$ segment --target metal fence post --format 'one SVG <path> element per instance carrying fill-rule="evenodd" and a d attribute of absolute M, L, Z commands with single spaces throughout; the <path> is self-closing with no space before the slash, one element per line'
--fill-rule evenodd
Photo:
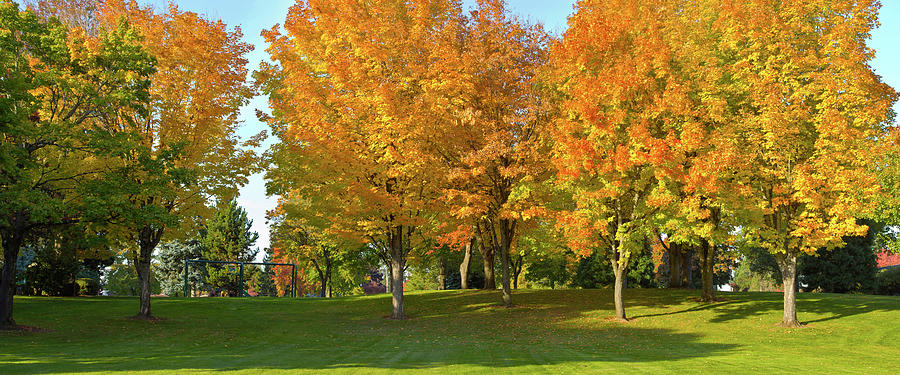
<path fill-rule="evenodd" d="M 240 286 L 239 297 L 244 297 L 244 263 L 240 261 Z"/>
<path fill-rule="evenodd" d="M 296 270 L 296 266 L 292 266 L 292 297 L 296 299 L 298 292 L 296 282 L 297 274 Z"/>

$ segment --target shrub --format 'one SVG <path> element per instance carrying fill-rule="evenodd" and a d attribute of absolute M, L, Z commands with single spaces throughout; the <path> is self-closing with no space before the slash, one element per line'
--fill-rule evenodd
<path fill-rule="evenodd" d="M 78 295 L 97 295 L 99 291 L 99 283 L 95 279 L 89 278 L 80 278 L 75 281 L 76 288 L 75 293 Z"/>
<path fill-rule="evenodd" d="M 881 271 L 876 275 L 877 285 L 877 293 L 884 295 L 900 295 L 900 267 L 893 267 Z"/>

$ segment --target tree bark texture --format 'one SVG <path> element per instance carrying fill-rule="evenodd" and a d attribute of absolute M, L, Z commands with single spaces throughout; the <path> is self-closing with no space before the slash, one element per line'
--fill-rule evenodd
<path fill-rule="evenodd" d="M 684 260 L 684 255 L 682 245 L 679 243 L 670 243 L 668 254 L 669 278 L 669 288 L 681 288 L 684 286 L 682 272 Z"/>
<path fill-rule="evenodd" d="M 325 272 L 325 276 L 324 289 L 325 293 L 324 298 L 332 298 L 332 290 L 331 286 L 332 278 L 332 263 L 330 255 L 330 251 L 326 250 L 325 255 L 326 253 L 325 262 L 326 260 Z"/>
<path fill-rule="evenodd" d="M 0 241 L 2 241 L 4 262 L 0 276 L 0 329 L 11 329 L 17 327 L 13 315 L 13 307 L 15 290 L 16 268 L 16 261 L 20 250 L 24 242 L 27 229 L 26 226 L 27 216 L 22 210 L 12 215 L 8 226 L 2 229 L 0 233 Z"/>
<path fill-rule="evenodd" d="M 518 289 L 518 284 L 519 278 L 523 269 L 524 262 L 524 258 L 521 254 L 517 254 L 516 259 L 513 263 L 513 279 L 512 277 L 513 285 L 513 289 L 516 290 Z"/>
<path fill-rule="evenodd" d="M 331 271 L 332 265 L 329 248 L 323 248 L 322 259 L 323 264 L 322 264 L 314 258 L 312 262 L 317 272 L 319 280 L 321 284 L 319 295 L 322 298 L 331 298 Z"/>
<path fill-rule="evenodd" d="M 715 259 L 715 245 L 707 240 L 703 238 L 699 250 L 699 254 L 701 269 L 701 277 L 702 281 L 701 292 L 701 300 L 704 302 L 713 302 L 715 298 L 714 291 L 713 279 Z"/>
<path fill-rule="evenodd" d="M 461 285 L 461 289 L 468 289 L 468 275 L 469 267 L 471 262 L 472 248 L 474 245 L 475 239 L 474 237 L 469 240 L 465 247 L 464 257 L 459 267 L 460 271 Z"/>
<path fill-rule="evenodd" d="M 440 257 L 439 262 L 439 289 L 441 290 L 445 290 L 447 289 L 446 284 L 446 260 L 442 257 Z"/>
<path fill-rule="evenodd" d="M 797 282 L 797 259 L 796 255 L 788 252 L 784 254 L 776 254 L 776 258 L 782 275 L 782 280 L 784 289 L 783 314 L 783 319 L 780 325 L 786 327 L 800 327 L 801 325 L 797 318 L 796 302 Z"/>
<path fill-rule="evenodd" d="M 404 251 L 403 246 L 403 227 L 399 226 L 394 229 L 390 239 L 391 282 L 392 304 L 392 310 L 391 319 L 402 320 L 405 318 L 404 313 L 403 288 Z"/>
<path fill-rule="evenodd" d="M 496 289 L 495 274 L 494 275 L 495 256 L 493 248 L 493 245 L 485 241 L 482 241 L 480 248 L 483 259 L 483 266 L 485 279 L 483 288 L 486 290 L 492 290 Z"/>
<path fill-rule="evenodd" d="M 615 318 L 621 321 L 627 321 L 624 305 L 623 296 L 625 273 L 625 267 L 619 266 L 614 266 L 615 283 L 614 290 Z"/>
<path fill-rule="evenodd" d="M 502 296 L 504 307 L 512 307 L 511 294 L 510 250 L 516 223 L 513 220 L 499 219 L 500 248 L 498 250 L 501 254 L 502 286 Z"/>
<path fill-rule="evenodd" d="M 160 241 L 164 228 L 156 228 L 147 226 L 139 229 L 138 239 L 139 251 L 135 260 L 133 259 L 134 265 L 140 284 L 140 290 L 139 292 L 140 300 L 139 313 L 133 318 L 142 319 L 153 319 L 151 312 L 151 304 L 150 300 L 151 290 L 150 285 L 152 252 Z"/>
<path fill-rule="evenodd" d="M 11 329 L 17 326 L 13 317 L 13 297 L 15 293 L 14 289 L 16 269 L 16 262 L 23 240 L 23 234 L 19 231 L 14 229 L 7 233 L 3 233 L 2 239 L 4 262 L 0 279 L 0 329 Z"/>
<path fill-rule="evenodd" d="M 623 296 L 627 275 L 627 271 L 630 260 L 630 255 L 626 255 L 623 251 L 623 245 L 615 239 L 613 242 L 615 247 L 613 250 L 613 255 L 611 261 L 615 278 L 614 290 L 615 318 L 620 321 L 627 321 L 627 317 L 625 311 Z"/>

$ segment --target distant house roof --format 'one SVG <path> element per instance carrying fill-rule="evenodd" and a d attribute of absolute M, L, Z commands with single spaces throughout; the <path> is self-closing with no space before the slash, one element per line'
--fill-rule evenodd
<path fill-rule="evenodd" d="M 877 264 L 878 269 L 889 267 L 900 266 L 900 254 L 890 252 L 885 249 L 881 249 L 878 253 Z"/>

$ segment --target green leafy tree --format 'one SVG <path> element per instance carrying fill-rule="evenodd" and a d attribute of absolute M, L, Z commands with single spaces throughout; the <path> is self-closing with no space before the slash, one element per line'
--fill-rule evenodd
<path fill-rule="evenodd" d="M 218 201 L 213 215 L 208 221 L 205 230 L 201 231 L 201 252 L 203 259 L 216 261 L 249 262 L 253 261 L 258 251 L 254 246 L 258 238 L 258 233 L 251 231 L 252 223 L 244 209 L 239 206 L 235 199 Z M 206 281 L 211 287 L 224 290 L 231 296 L 240 296 L 239 276 L 233 267 L 226 267 L 209 263 L 206 267 L 207 277 Z"/>
<path fill-rule="evenodd" d="M 277 296 L 277 289 L 274 280 L 275 274 L 273 268 L 278 266 L 265 266 L 258 269 L 258 272 L 253 272 L 250 276 L 249 286 L 260 296 Z M 263 261 L 266 262 L 272 262 L 270 255 L 267 254 Z"/>
<path fill-rule="evenodd" d="M 140 281 L 133 265 L 127 263 L 130 261 L 125 256 L 118 256 L 107 274 L 102 286 L 109 294 L 119 296 L 139 296 L 142 289 L 142 282 Z M 160 293 L 160 285 L 155 276 L 151 273 L 149 288 L 151 294 L 156 294 Z"/>
<path fill-rule="evenodd" d="M 569 267 L 576 255 L 572 251 L 556 252 L 536 254 L 532 257 L 532 261 L 528 265 L 524 275 L 525 281 L 531 283 L 541 286 L 549 287 L 553 289 L 560 286 L 568 285 L 572 277 Z"/>
<path fill-rule="evenodd" d="M 596 252 L 587 257 L 583 257 L 579 260 L 571 281 L 572 286 L 583 288 L 598 288 L 613 285 L 616 279 L 612 270 L 608 267 L 609 261 L 602 252 Z M 631 265 L 627 273 L 626 287 L 652 288 L 657 286 L 655 275 L 655 267 L 650 250 L 645 248 L 641 251 L 636 251 L 631 254 Z"/>
<path fill-rule="evenodd" d="M 87 182 L 101 175 L 97 161 L 102 149 L 117 147 L 122 138 L 109 138 L 99 125 L 126 109 L 133 108 L 147 96 L 148 78 L 153 69 L 149 56 L 136 44 L 138 36 L 126 23 L 114 24 L 89 37 L 80 32 L 70 32 L 54 18 L 44 22 L 30 11 L 22 11 L 10 0 L 0 0 L 0 128 L 0 238 L 3 248 L 4 265 L 0 285 L 0 328 L 14 327 L 12 288 L 15 278 L 15 261 L 23 244 L 42 230 L 76 222 L 87 223 L 98 219 L 108 199 L 88 198 L 88 192 L 96 196 L 96 192 L 89 190 Z"/>

